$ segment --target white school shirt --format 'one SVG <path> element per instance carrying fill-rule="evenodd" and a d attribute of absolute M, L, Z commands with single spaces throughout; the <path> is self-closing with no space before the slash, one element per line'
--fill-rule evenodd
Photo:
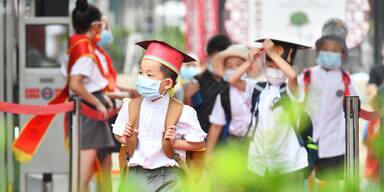
<path fill-rule="evenodd" d="M 259 111 L 258 118 L 258 123 L 250 144 L 248 158 L 248 169 L 260 176 L 264 176 L 266 172 L 278 172 L 282 174 L 299 170 L 308 166 L 307 153 L 306 149 L 299 144 L 296 134 L 292 127 L 289 125 L 286 113 L 281 106 L 277 107 L 272 110 L 273 101 L 280 98 L 280 86 L 271 86 L 267 85 L 260 95 L 260 98 L 258 106 Z M 301 90 L 298 94 L 297 98 L 294 97 L 287 87 L 287 93 L 290 98 L 299 101 L 304 100 L 304 94 Z M 255 124 L 255 118 L 252 124 Z"/>
<path fill-rule="evenodd" d="M 146 169 L 155 169 L 161 167 L 177 166 L 176 161 L 165 156 L 162 150 L 162 137 L 164 129 L 164 125 L 170 97 L 167 93 L 165 96 L 153 102 L 150 100 L 144 98 L 141 105 L 138 132 L 138 145 L 132 157 L 129 161 L 129 166 L 141 166 Z M 185 105 L 179 120 L 176 126 L 176 139 L 183 139 L 189 142 L 202 142 L 205 140 L 206 134 L 201 128 L 198 120 L 196 111 L 189 106 Z M 129 121 L 128 102 L 124 102 L 124 103 L 113 126 L 113 132 L 115 135 L 122 136 L 124 128 Z M 185 159 L 185 151 L 176 150 L 182 159 Z"/>
<path fill-rule="evenodd" d="M 102 90 L 109 84 L 108 80 L 103 76 L 93 58 L 92 58 L 88 56 L 84 56 L 77 59 L 71 69 L 70 73 L 71 77 L 73 75 L 80 75 L 84 76 L 83 80 L 83 84 L 86 90 L 91 93 L 94 92 Z M 97 50 L 95 50 L 95 53 L 97 57 L 98 56 L 104 71 L 107 72 L 108 68 L 105 56 Z M 61 65 L 61 71 L 64 76 L 67 77 L 68 75 L 67 69 L 68 57 L 67 57 L 65 62 Z M 73 95 L 73 93 L 70 89 L 70 94 Z"/>
<path fill-rule="evenodd" d="M 236 136 L 245 136 L 248 130 L 249 125 L 251 121 L 252 115 L 250 112 L 252 96 L 253 87 L 256 81 L 252 80 L 245 80 L 249 83 L 246 83 L 246 90 L 242 91 L 233 86 L 230 86 L 229 92 L 231 112 L 231 121 L 229 127 L 229 134 Z M 220 93 L 216 98 L 214 106 L 211 114 L 209 118 L 211 124 L 214 124 L 224 126 L 226 123 L 226 118 L 224 109 L 222 106 Z"/>
<path fill-rule="evenodd" d="M 311 80 L 307 97 L 306 110 L 312 119 L 313 127 L 313 137 L 314 141 L 318 142 L 319 150 L 319 158 L 326 158 L 333 157 L 345 154 L 345 123 L 343 107 L 344 88 L 344 84 L 342 80 L 342 75 L 340 70 L 327 71 L 319 66 L 311 67 Z M 357 96 L 358 94 L 352 83 L 349 85 L 350 95 L 353 96 Z M 304 84 L 303 73 L 299 77 L 299 88 L 304 90 Z"/>

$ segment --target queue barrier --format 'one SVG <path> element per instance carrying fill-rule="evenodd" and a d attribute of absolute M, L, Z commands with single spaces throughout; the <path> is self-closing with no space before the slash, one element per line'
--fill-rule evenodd
<path fill-rule="evenodd" d="M 71 192 L 76 192 L 80 191 L 80 139 L 81 131 L 80 127 L 81 123 L 81 117 L 79 112 L 80 110 L 81 114 L 89 118 L 100 121 L 106 121 L 110 117 L 117 115 L 120 109 L 119 108 L 115 108 L 108 111 L 108 115 L 106 116 L 101 112 L 96 110 L 80 101 L 79 97 L 75 97 L 73 101 L 58 104 L 42 105 L 36 105 L 20 104 L 5 102 L 0 102 L 0 112 L 12 113 L 22 115 L 49 115 L 70 112 L 72 112 L 72 127 L 69 127 L 70 136 L 68 140 L 70 148 L 70 157 L 69 184 L 69 188 Z"/>
<path fill-rule="evenodd" d="M 72 112 L 72 127 L 70 128 L 71 136 L 69 139 L 69 143 L 71 147 L 70 154 L 70 192 L 77 192 L 81 190 L 79 184 L 80 182 L 80 138 L 81 132 L 80 125 L 81 120 L 79 110 L 85 116 L 95 120 L 106 121 L 108 118 L 117 114 L 120 109 L 113 109 L 108 111 L 108 116 L 105 116 L 102 112 L 98 111 L 80 101 L 79 97 L 75 97 L 73 101 L 58 104 L 42 105 L 38 105 L 18 104 L 6 102 L 0 102 L 0 112 L 4 112 L 23 115 L 48 115 L 68 112 Z M 356 181 L 356 177 L 352 176 L 358 173 L 358 169 L 356 159 L 358 143 L 357 138 L 358 140 L 358 127 L 356 118 L 362 118 L 366 120 L 371 121 L 381 117 L 380 112 L 370 112 L 360 109 L 360 106 L 356 107 L 356 103 L 359 99 L 346 97 L 346 102 L 344 103 L 346 107 L 347 137 L 347 150 L 346 161 L 348 165 L 346 166 L 347 170 L 347 180 L 349 176 L 351 181 Z"/>

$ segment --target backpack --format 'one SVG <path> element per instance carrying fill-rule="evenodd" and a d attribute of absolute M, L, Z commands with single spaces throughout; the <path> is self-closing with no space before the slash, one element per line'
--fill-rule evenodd
<path fill-rule="evenodd" d="M 351 83 L 351 79 L 349 73 L 346 71 L 342 69 L 341 70 L 342 80 L 344 84 L 344 96 L 348 96 L 350 95 L 349 84 Z M 309 90 L 309 85 L 310 87 L 312 73 L 311 68 L 307 68 L 309 69 L 304 69 L 303 75 L 304 74 L 303 78 L 304 80 L 304 90 L 306 95 L 308 94 Z"/>
<path fill-rule="evenodd" d="M 228 85 L 225 90 L 223 90 L 220 94 L 221 105 L 223 108 L 225 115 L 226 123 L 223 128 L 221 132 L 219 137 L 219 141 L 222 143 L 225 143 L 230 133 L 229 132 L 229 128 L 232 118 L 231 108 L 230 103 L 230 88 Z"/>
<path fill-rule="evenodd" d="M 126 177 L 128 172 L 127 159 L 128 161 L 132 157 L 137 146 L 138 134 L 134 134 L 130 137 L 127 137 L 127 141 L 125 145 L 122 144 L 120 149 L 119 156 L 119 164 L 122 178 Z M 172 125 L 176 125 L 180 118 L 181 114 L 183 110 L 184 104 L 172 97 L 170 97 L 169 104 L 165 120 L 164 128 L 165 130 Z M 177 162 L 179 166 L 187 175 L 191 175 L 190 171 L 186 162 L 181 159 L 178 153 L 176 153 L 170 141 L 163 139 L 162 142 L 162 148 L 164 153 L 168 158 L 173 159 Z M 142 96 L 131 99 L 129 106 L 129 121 L 133 127 L 133 129 L 138 129 L 139 125 L 139 119 L 140 109 L 143 98 Z M 203 157 L 204 152 L 205 148 L 200 150 L 191 152 L 186 156 L 191 158 L 191 164 L 193 164 L 193 159 L 200 162 Z"/>
<path fill-rule="evenodd" d="M 304 178 L 308 178 L 312 171 L 314 167 L 315 162 L 318 157 L 318 148 L 317 143 L 313 140 L 312 136 L 313 132 L 313 127 L 312 122 L 310 117 L 300 105 L 299 103 L 293 101 L 288 97 L 287 92 L 287 86 L 285 83 L 280 86 L 280 99 L 274 103 L 272 109 L 281 106 L 286 113 L 289 117 L 290 123 L 294 131 L 300 145 L 306 149 L 308 156 L 308 167 L 304 169 Z M 256 119 L 256 124 L 252 134 L 256 131 L 258 115 L 259 111 L 258 106 L 260 99 L 260 95 L 267 85 L 267 82 L 257 82 L 252 94 L 252 99 L 251 112 Z M 296 113 L 291 110 L 293 109 L 297 109 Z M 298 119 L 297 123 L 294 121 Z"/>
<path fill-rule="evenodd" d="M 214 75 L 207 70 L 202 73 L 194 78 L 198 82 L 200 87 L 198 91 L 192 96 L 192 107 L 196 110 L 198 119 L 201 126 L 204 131 L 208 133 L 210 125 L 209 117 L 212 112 L 217 96 L 227 87 L 229 87 L 228 83 L 222 80 L 219 81 L 215 80 Z"/>

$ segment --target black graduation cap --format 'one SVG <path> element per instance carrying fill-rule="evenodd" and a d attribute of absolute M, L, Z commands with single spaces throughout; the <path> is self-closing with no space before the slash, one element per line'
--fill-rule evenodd
<path fill-rule="evenodd" d="M 285 41 L 274 39 L 270 39 L 275 45 L 275 49 L 278 54 L 286 61 L 290 64 L 292 65 L 296 55 L 298 49 L 307 49 L 311 48 L 311 47 L 295 43 Z M 262 43 L 267 38 L 262 38 L 264 39 L 259 39 L 255 41 L 258 42 Z M 267 56 L 266 55 L 266 60 L 269 61 L 271 61 L 271 59 Z"/>

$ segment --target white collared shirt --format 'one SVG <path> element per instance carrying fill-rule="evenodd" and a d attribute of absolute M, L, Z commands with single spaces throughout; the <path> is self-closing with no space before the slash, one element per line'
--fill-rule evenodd
<path fill-rule="evenodd" d="M 229 91 L 230 97 L 231 121 L 229 127 L 229 131 L 231 135 L 238 136 L 244 136 L 247 132 L 249 125 L 251 121 L 252 114 L 250 112 L 253 88 L 256 81 L 252 80 L 247 80 L 246 86 L 246 90 L 242 91 L 238 89 L 231 85 Z M 209 118 L 210 119 L 210 123 L 223 126 L 226 124 L 226 118 L 224 109 L 221 103 L 221 98 L 220 93 L 216 98 L 214 106 L 211 114 Z"/>
<path fill-rule="evenodd" d="M 318 142 L 319 148 L 319 157 L 324 158 L 333 157 L 345 154 L 345 123 L 343 107 L 343 100 L 344 84 L 342 80 L 342 75 L 340 70 L 325 71 L 321 66 L 316 66 L 311 68 L 311 80 L 307 97 L 306 109 L 312 120 L 313 126 L 313 139 Z M 358 94 L 352 83 L 349 85 L 350 95 L 353 96 L 357 96 Z M 304 84 L 303 73 L 298 77 L 300 89 L 304 89 Z"/>
<path fill-rule="evenodd" d="M 257 126 L 250 144 L 248 158 L 248 169 L 258 175 L 263 176 L 265 175 L 266 171 L 271 172 L 287 173 L 302 169 L 308 166 L 307 154 L 306 149 L 299 144 L 296 134 L 292 126 L 289 125 L 286 113 L 281 106 L 271 109 L 274 103 L 280 96 L 280 86 L 271 86 L 267 85 L 263 91 L 261 92 L 258 107 L 259 110 Z M 297 101 L 301 101 L 304 97 L 304 93 L 300 91 L 295 98 L 287 88 L 287 93 L 290 98 Z M 253 125 L 256 122 L 254 118 Z"/>
<path fill-rule="evenodd" d="M 108 80 L 103 76 L 93 58 L 92 58 L 88 56 L 84 56 L 76 60 L 71 69 L 70 73 L 71 77 L 73 75 L 80 75 L 84 76 L 83 80 L 83 84 L 86 90 L 91 93 L 94 92 L 102 90 L 108 85 Z M 107 71 L 108 69 L 107 63 L 104 55 L 103 55 L 99 51 L 95 50 L 96 56 L 99 57 L 102 66 L 104 71 Z M 61 70 L 62 74 L 66 77 L 68 76 L 67 68 L 68 58 L 67 58 L 65 62 L 61 65 Z M 70 89 L 70 94 L 72 95 L 73 93 Z"/>
<path fill-rule="evenodd" d="M 164 129 L 164 124 L 169 102 L 169 96 L 167 93 L 165 96 L 153 102 L 147 99 L 143 99 L 140 110 L 140 115 L 138 132 L 138 143 L 137 148 L 129 162 L 129 166 L 141 166 L 147 169 L 153 169 L 161 167 L 177 166 L 177 163 L 173 160 L 166 157 L 162 150 L 162 137 Z M 188 142 L 203 142 L 207 134 L 201 129 L 196 112 L 192 107 L 186 105 L 185 104 L 181 115 L 179 121 L 176 126 L 176 138 L 185 140 Z M 124 103 L 113 126 L 113 133 L 122 137 L 124 128 L 129 121 L 128 102 L 124 102 Z M 185 160 L 185 151 L 177 151 L 175 151 Z"/>

